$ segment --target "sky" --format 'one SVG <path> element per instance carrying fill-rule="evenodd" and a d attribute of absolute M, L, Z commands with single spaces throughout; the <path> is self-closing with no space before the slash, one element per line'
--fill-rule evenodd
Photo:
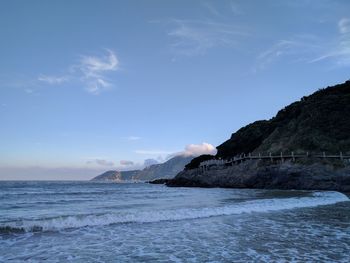
<path fill-rule="evenodd" d="M 143 168 L 145 164 L 164 161 L 175 154 L 189 154 L 214 153 L 217 146 L 226 140 L 241 127 L 254 121 L 273 117 L 279 109 L 321 88 L 344 82 L 350 78 L 350 0 L 271 0 L 173 1 L 167 0 L 129 1 L 35 1 L 3 0 L 0 6 L 0 180 L 85 180 L 109 169 L 126 170 Z"/>

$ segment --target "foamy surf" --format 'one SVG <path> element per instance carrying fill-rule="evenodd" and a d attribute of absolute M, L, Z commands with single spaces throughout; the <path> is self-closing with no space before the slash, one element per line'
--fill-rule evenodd
<path fill-rule="evenodd" d="M 0 233 L 36 232 L 39 231 L 56 231 L 73 228 L 78 228 L 90 226 L 99 226 L 124 223 L 148 223 L 164 221 L 170 221 L 194 219 L 204 218 L 218 216 L 232 215 L 246 213 L 258 213 L 290 209 L 314 207 L 333 204 L 350 200 L 347 196 L 338 192 L 314 192 L 312 196 L 306 197 L 281 198 L 271 199 L 260 199 L 238 203 L 233 205 L 214 207 L 210 207 L 191 209 L 187 208 L 168 210 L 138 211 L 130 213 L 112 213 L 101 215 L 68 216 L 55 218 L 38 220 L 13 222 L 0 226 Z"/>

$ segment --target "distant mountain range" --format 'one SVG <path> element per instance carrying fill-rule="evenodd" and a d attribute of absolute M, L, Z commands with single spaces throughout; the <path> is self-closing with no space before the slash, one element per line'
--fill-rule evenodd
<path fill-rule="evenodd" d="M 132 181 L 134 176 L 139 172 L 140 172 L 140 170 L 122 171 L 111 170 L 105 172 L 100 175 L 97 176 L 90 180 L 93 181 L 108 181 L 119 182 Z"/>
<path fill-rule="evenodd" d="M 163 163 L 159 164 L 155 164 L 145 168 L 142 170 L 120 171 L 113 170 L 107 171 L 102 174 L 95 177 L 90 181 L 120 182 L 120 183 L 124 182 L 137 181 L 149 181 L 162 178 L 169 179 L 175 177 L 177 173 L 183 170 L 185 166 L 193 159 L 193 156 L 176 156 Z"/>

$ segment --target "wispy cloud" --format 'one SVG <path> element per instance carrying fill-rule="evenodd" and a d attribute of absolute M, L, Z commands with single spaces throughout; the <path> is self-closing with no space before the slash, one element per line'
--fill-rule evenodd
<path fill-rule="evenodd" d="M 100 57 L 94 56 L 82 56 L 81 61 L 80 59 L 80 64 L 72 68 L 77 68 L 83 75 L 81 79 L 87 85 L 86 90 L 94 95 L 98 94 L 102 91 L 112 86 L 111 82 L 107 78 L 106 74 L 119 69 L 119 61 L 116 55 L 112 50 L 106 49 L 108 54 L 104 56 Z"/>
<path fill-rule="evenodd" d="M 302 54 L 304 61 L 308 55 L 310 60 L 312 56 L 311 53 L 313 53 L 321 47 L 317 43 L 320 41 L 313 36 L 308 35 L 306 36 L 298 36 L 288 39 L 280 40 L 278 41 L 266 50 L 260 53 L 257 57 L 256 64 L 254 70 L 258 70 L 265 69 L 272 64 L 283 58 L 284 59 L 289 58 L 289 61 L 297 61 Z M 299 57 L 296 60 L 295 56 Z"/>
<path fill-rule="evenodd" d="M 37 84 L 44 83 L 51 85 L 61 85 L 64 83 L 80 83 L 84 87 L 86 91 L 93 95 L 97 95 L 113 86 L 112 81 L 107 77 L 113 72 L 119 70 L 119 61 L 115 52 L 109 49 L 106 49 L 106 54 L 100 56 L 82 55 L 80 58 L 78 63 L 68 66 L 69 69 L 66 74 L 60 76 L 54 75 L 40 74 L 37 78 Z"/>
<path fill-rule="evenodd" d="M 345 34 L 350 33 L 350 19 L 348 18 L 342 18 L 338 23 L 338 27 L 341 34 Z"/>
<path fill-rule="evenodd" d="M 333 60 L 339 66 L 349 66 L 350 64 L 350 19 L 348 18 L 343 18 L 339 20 L 338 25 L 339 36 L 331 43 L 331 47 L 314 59 L 309 62 L 313 62 L 312 63 L 321 61 L 326 60 Z"/>
<path fill-rule="evenodd" d="M 134 162 L 129 160 L 121 160 L 120 163 L 120 165 L 125 166 L 130 166 L 134 165 Z"/>
<path fill-rule="evenodd" d="M 172 39 L 171 47 L 172 51 L 176 54 L 189 56 L 202 55 L 206 53 L 210 49 L 216 47 L 236 47 L 242 38 L 249 36 L 247 29 L 234 25 L 225 23 L 215 22 L 207 20 L 193 20 L 173 19 L 167 25 L 172 29 L 169 29 L 167 35 Z"/>
<path fill-rule="evenodd" d="M 114 162 L 103 159 L 93 159 L 95 160 L 91 160 L 87 161 L 87 164 L 96 164 L 100 166 L 113 166 L 115 165 Z"/>
<path fill-rule="evenodd" d="M 59 76 L 61 77 L 55 76 L 51 76 L 42 74 L 38 76 L 38 81 L 45 82 L 51 85 L 60 84 L 69 80 L 70 79 L 66 76 Z"/>
<path fill-rule="evenodd" d="M 269 48 L 258 55 L 256 61 L 256 66 L 254 70 L 267 68 L 270 65 L 280 60 L 288 61 L 289 63 L 294 62 L 315 63 L 328 60 L 330 62 L 334 65 L 343 66 L 350 66 L 350 18 L 341 18 L 337 25 L 337 30 L 333 37 L 322 38 L 314 35 L 303 35 L 291 37 L 287 39 L 277 41 Z"/>
<path fill-rule="evenodd" d="M 283 55 L 284 55 L 291 51 L 294 47 L 296 43 L 294 41 L 286 40 L 280 40 L 275 44 L 268 49 L 259 54 L 257 58 L 257 66 L 259 69 L 263 69 Z"/>

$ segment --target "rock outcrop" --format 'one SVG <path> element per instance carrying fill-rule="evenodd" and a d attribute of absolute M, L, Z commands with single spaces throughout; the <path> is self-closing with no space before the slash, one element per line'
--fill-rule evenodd
<path fill-rule="evenodd" d="M 167 182 L 168 186 L 205 187 L 247 188 L 285 189 L 322 190 L 332 190 L 346 192 L 350 192 L 350 165 L 346 164 L 346 159 L 343 166 L 337 168 L 331 164 L 318 163 L 308 164 L 300 164 L 289 161 L 282 163 L 268 164 L 263 164 L 262 161 L 247 161 L 241 164 L 229 167 L 212 167 L 208 170 L 203 172 L 200 168 L 182 171 L 173 179 Z"/>
<path fill-rule="evenodd" d="M 339 154 L 350 155 L 350 80 L 345 83 L 319 90 L 310 96 L 304 97 L 299 101 L 295 102 L 281 110 L 273 119 L 257 121 L 244 127 L 233 133 L 230 139 L 218 146 L 216 156 L 203 155 L 193 159 L 174 179 L 169 181 L 166 185 L 173 186 L 231 187 L 246 188 L 311 189 L 350 191 L 350 164 L 348 159 L 340 160 L 323 160 L 310 158 L 293 162 L 289 161 L 279 163 L 259 160 L 247 161 L 237 165 L 212 167 L 205 171 L 198 169 L 200 162 L 211 159 L 229 159 L 240 154 L 252 154 L 275 155 L 281 152 L 299 154 L 308 152 L 309 154 L 326 152 L 330 154 Z"/>

